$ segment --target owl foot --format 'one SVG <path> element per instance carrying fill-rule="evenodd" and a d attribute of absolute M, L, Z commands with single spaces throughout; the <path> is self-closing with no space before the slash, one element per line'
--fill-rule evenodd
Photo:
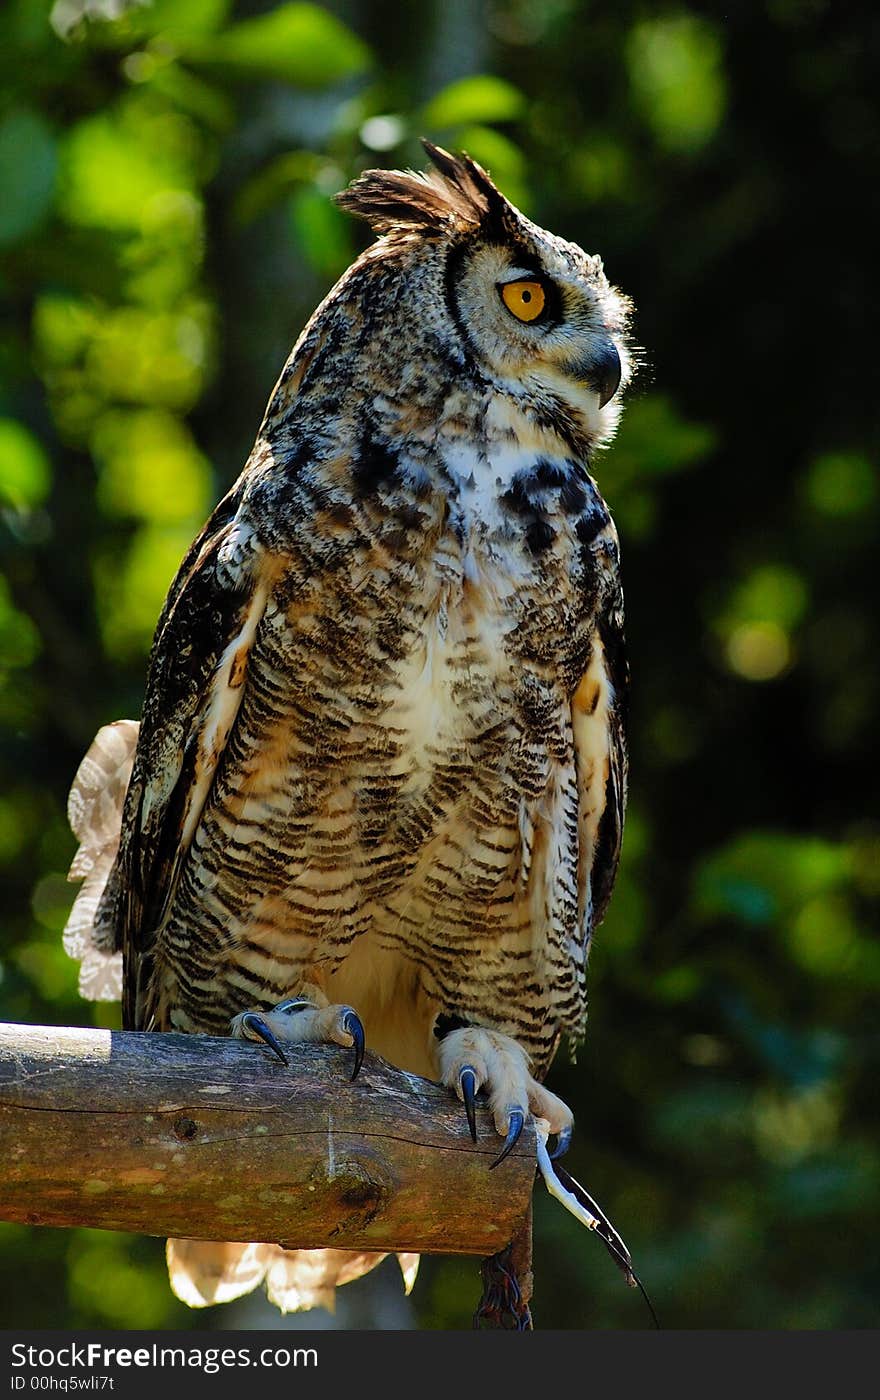
<path fill-rule="evenodd" d="M 439 1054 L 442 1083 L 454 1091 L 464 1106 L 472 1139 L 476 1142 L 475 1096 L 482 1088 L 486 1091 L 497 1132 L 504 1138 L 504 1145 L 491 1166 L 497 1167 L 513 1149 L 520 1136 L 528 1112 L 545 1120 L 551 1133 L 556 1135 L 555 1157 L 565 1151 L 571 1139 L 573 1115 L 564 1103 L 535 1080 L 528 1071 L 529 1060 L 524 1050 L 514 1039 L 500 1032 L 466 1026 L 452 1029 L 441 1040 Z"/>
<path fill-rule="evenodd" d="M 365 1038 L 362 1022 L 354 1010 L 347 1005 L 331 1005 L 319 1006 L 303 997 L 285 999 L 270 1011 L 246 1011 L 235 1016 L 230 1025 L 234 1037 L 264 1041 L 286 1066 L 289 1062 L 281 1042 L 334 1043 L 345 1047 L 354 1046 L 354 1066 L 351 1079 L 356 1077 L 363 1061 Z"/>

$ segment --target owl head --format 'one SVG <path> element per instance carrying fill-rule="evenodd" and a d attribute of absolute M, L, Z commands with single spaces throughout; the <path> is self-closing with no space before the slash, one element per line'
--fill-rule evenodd
<path fill-rule="evenodd" d="M 397 264 L 400 274 L 392 290 L 400 310 L 400 295 L 412 297 L 411 329 L 430 304 L 432 334 L 443 337 L 464 369 L 506 395 L 540 405 L 568 420 L 583 443 L 593 446 L 611 437 L 619 412 L 619 392 L 631 375 L 627 344 L 629 301 L 608 283 L 600 260 L 532 223 L 504 197 L 484 169 L 467 155 L 455 156 L 424 141 L 435 170 L 423 174 L 410 171 L 368 170 L 336 198 L 341 207 L 368 221 L 381 237 L 367 256 L 374 270 L 377 259 L 388 268 Z"/>

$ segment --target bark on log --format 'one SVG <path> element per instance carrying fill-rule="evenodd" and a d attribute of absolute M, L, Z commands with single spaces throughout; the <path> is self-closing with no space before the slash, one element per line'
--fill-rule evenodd
<path fill-rule="evenodd" d="M 478 1143 L 471 1143 L 463 1107 L 435 1083 L 401 1072 L 368 1052 L 357 1080 L 350 1083 L 351 1053 L 327 1047 L 298 1046 L 288 1069 L 257 1044 L 197 1035 L 122 1033 L 84 1029 L 3 1025 L 0 1033 L 0 1219 L 44 1225 L 80 1226 L 207 1239 L 271 1241 L 295 1248 L 323 1247 L 484 1255 L 500 1250 L 518 1232 L 529 1207 L 535 1174 L 535 1132 L 529 1120 L 516 1149 L 495 1172 L 488 1170 L 500 1144 L 487 1109 L 477 1109 Z"/>

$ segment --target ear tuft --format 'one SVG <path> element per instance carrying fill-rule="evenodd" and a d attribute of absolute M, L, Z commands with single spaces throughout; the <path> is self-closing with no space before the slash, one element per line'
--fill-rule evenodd
<path fill-rule="evenodd" d="M 471 231 L 499 220 L 511 208 L 484 169 L 467 155 L 456 156 L 423 140 L 423 145 L 436 170 L 424 174 L 411 171 L 366 170 L 335 198 L 340 207 L 365 220 L 380 234 L 400 230 L 419 230 L 428 235 Z"/>

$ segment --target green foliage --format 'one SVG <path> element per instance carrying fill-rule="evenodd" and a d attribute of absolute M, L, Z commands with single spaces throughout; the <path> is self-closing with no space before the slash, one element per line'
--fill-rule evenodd
<path fill-rule="evenodd" d="M 686 421 L 667 396 L 659 393 L 649 393 L 632 401 L 625 413 L 612 451 L 602 463 L 601 478 L 615 504 L 615 516 L 626 533 L 635 537 L 651 533 L 656 526 L 657 489 L 665 476 L 679 473 L 706 461 L 715 445 L 716 434 L 710 426 Z"/>
<path fill-rule="evenodd" d="M 186 119 L 151 100 L 148 94 L 137 93 L 110 110 L 79 121 L 66 138 L 62 155 L 60 211 L 71 223 L 112 230 L 139 230 L 150 215 L 155 200 L 186 191 L 192 183 L 195 134 Z"/>
<path fill-rule="evenodd" d="M 877 470 L 864 455 L 837 452 L 820 455 L 810 467 L 806 482 L 806 495 L 811 506 L 818 514 L 833 518 L 863 515 L 876 505 L 879 496 Z"/>
<path fill-rule="evenodd" d="M 187 37 L 178 39 L 178 47 L 182 57 L 190 62 L 218 67 L 238 77 L 276 79 L 293 83 L 308 89 L 322 87 L 363 71 L 369 64 L 369 50 L 340 20 L 319 6 L 307 3 L 288 3 L 257 17 L 234 24 L 209 38 Z"/>
<path fill-rule="evenodd" d="M 0 121 L 0 189 L 6 192 L 0 206 L 0 246 L 13 243 L 31 233 L 43 223 L 52 205 L 54 192 L 57 162 L 56 144 L 50 127 L 39 114 L 26 108 L 18 108 L 8 112 Z"/>
<path fill-rule="evenodd" d="M 352 259 L 353 251 L 350 223 L 328 199 L 326 193 L 311 183 L 297 189 L 290 202 L 291 220 L 297 244 L 316 272 L 330 280 L 335 280 L 345 269 Z"/>
<path fill-rule="evenodd" d="M 0 576 L 0 652 L 4 672 L 12 671 L 30 666 L 40 652 L 41 644 L 38 630 L 29 615 L 15 607 L 7 581 Z"/>
<path fill-rule="evenodd" d="M 3 417 L 0 421 L 0 499 L 14 508 L 22 510 L 41 505 L 48 495 L 51 485 L 51 469 L 45 448 L 38 438 L 19 422 Z"/>
<path fill-rule="evenodd" d="M 451 128 L 472 123 L 501 122 L 514 120 L 521 115 L 525 106 L 525 96 L 510 83 L 493 75 L 475 75 L 455 81 L 434 96 L 423 109 L 422 118 L 427 128 Z"/>
<path fill-rule="evenodd" d="M 880 1156 L 874 1123 L 880 831 L 867 775 L 877 772 L 876 403 L 872 314 L 876 236 L 865 198 L 865 155 L 877 141 L 875 74 L 858 20 L 844 6 L 777 4 L 710 16 L 705 7 L 501 0 L 490 7 L 412 7 L 405 24 L 388 26 L 387 9 L 352 0 L 343 21 L 322 4 L 180 0 L 17 0 L 0 8 L 0 567 L 0 861 L 5 893 L 0 985 L 4 1018 L 116 1025 L 117 1009 L 81 1003 L 60 936 L 73 892 L 64 878 L 75 846 L 64 816 L 68 783 L 99 723 L 139 712 L 149 640 L 171 576 L 202 520 L 242 467 L 276 374 L 303 323 L 366 236 L 329 199 L 368 164 L 422 165 L 419 135 L 471 151 L 535 220 L 603 255 L 610 278 L 634 297 L 638 374 L 616 443 L 592 467 L 621 528 L 633 673 L 631 803 L 620 879 L 591 961 L 591 1021 L 575 1067 L 560 1056 L 550 1082 L 578 1113 L 571 1166 L 620 1226 L 668 1327 L 861 1327 L 876 1321 L 876 1267 L 865 1245 L 880 1212 Z M 169 1293 L 160 1240 L 0 1226 L 2 1312 L 7 1326 L 179 1327 L 205 1324 Z M 536 1318 L 541 1327 L 646 1326 L 646 1317 L 597 1244 L 539 1190 L 536 1200 Z M 407 1317 L 426 1327 L 467 1327 L 479 1285 L 473 1260 L 425 1260 Z M 230 1307 L 209 1315 L 222 1328 L 242 1316 Z"/>
<path fill-rule="evenodd" d="M 719 38 L 713 27 L 704 20 L 686 12 L 640 21 L 632 29 L 627 39 L 626 52 L 634 97 L 644 112 L 658 142 L 672 151 L 690 152 L 702 148 L 712 138 L 723 115 L 726 93 Z"/>

